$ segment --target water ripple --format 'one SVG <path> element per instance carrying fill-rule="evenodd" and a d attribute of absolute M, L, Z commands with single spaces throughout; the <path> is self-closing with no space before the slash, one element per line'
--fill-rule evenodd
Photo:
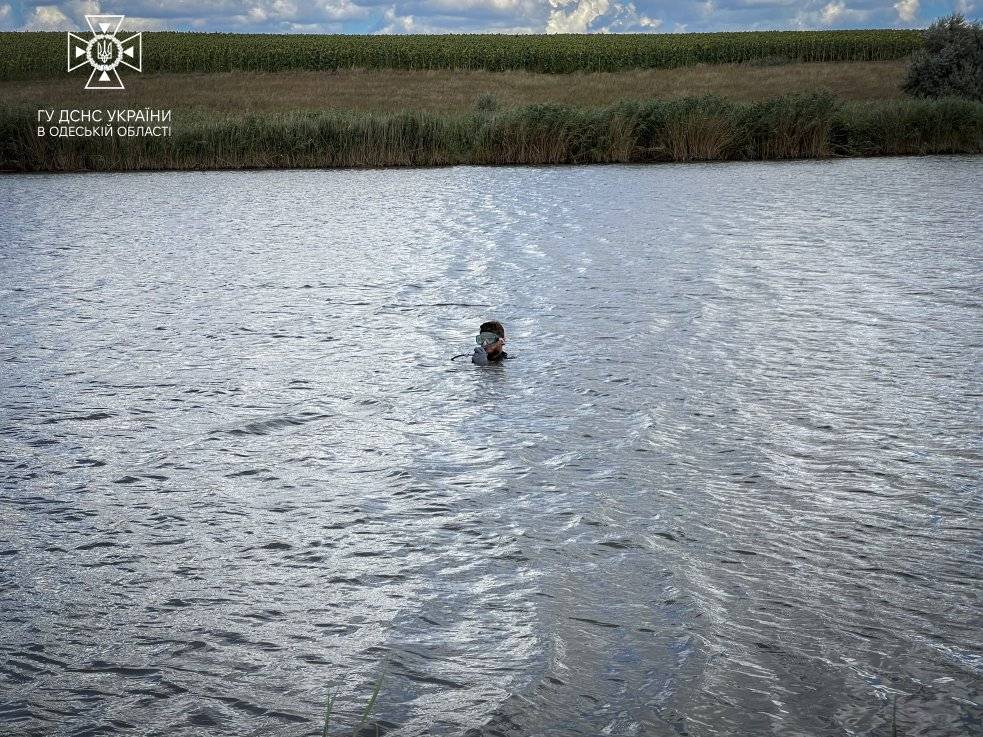
<path fill-rule="evenodd" d="M 897 733 L 940 737 L 981 731 L 980 494 L 983 459 L 983 265 L 979 253 L 979 157 L 677 166 L 32 176 L 0 178 L 6 212 L 0 227 L 0 734 L 317 735 L 327 690 L 336 694 L 336 723 L 357 719 L 384 662 L 388 669 L 378 708 L 380 735 L 886 734 Z M 490 316 L 506 322 L 513 362 L 483 370 L 448 360 Z"/>

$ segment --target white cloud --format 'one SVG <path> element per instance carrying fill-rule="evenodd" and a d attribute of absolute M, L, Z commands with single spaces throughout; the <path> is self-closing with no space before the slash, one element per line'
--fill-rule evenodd
<path fill-rule="evenodd" d="M 662 21 L 639 13 L 633 2 L 621 3 L 608 0 L 548 0 L 552 8 L 546 26 L 546 33 L 576 33 L 599 32 L 605 33 L 654 31 L 662 26 Z"/>
<path fill-rule="evenodd" d="M 162 31 L 171 30 L 173 26 L 169 23 L 167 19 L 155 18 L 148 18 L 126 15 L 122 28 L 125 31 Z"/>
<path fill-rule="evenodd" d="M 556 8 L 551 11 L 546 28 L 546 33 L 586 33 L 589 25 L 609 9 L 609 0 L 578 0 L 577 4 L 571 11 L 567 12 L 560 8 Z"/>
<path fill-rule="evenodd" d="M 824 6 L 821 12 L 821 19 L 824 24 L 832 24 L 839 20 L 844 13 L 846 7 L 844 3 L 838 0 L 833 1 Z"/>
<path fill-rule="evenodd" d="M 633 2 L 622 4 L 615 3 L 603 21 L 603 25 L 598 26 L 596 30 L 607 33 L 630 32 L 649 32 L 654 31 L 662 25 L 662 21 L 639 13 Z"/>
<path fill-rule="evenodd" d="M 900 0 L 892 6 L 897 11 L 899 19 L 905 22 L 911 22 L 915 20 L 919 9 L 919 0 Z"/>
<path fill-rule="evenodd" d="M 33 12 L 26 20 L 24 26 L 25 30 L 71 30 L 75 25 L 57 6 L 39 6 L 34 8 Z"/>
<path fill-rule="evenodd" d="M 776 8 L 794 6 L 803 4 L 801 0 L 740 0 L 735 3 L 728 3 L 732 10 L 736 8 L 741 9 Z M 808 5 L 814 3 L 805 3 Z"/>
<path fill-rule="evenodd" d="M 397 13 L 394 5 L 385 10 L 384 16 L 385 26 L 379 30 L 379 33 L 385 34 L 400 33 L 413 33 L 415 29 L 414 19 L 412 15 L 399 16 Z"/>
<path fill-rule="evenodd" d="M 885 27 L 918 23 L 937 11 L 920 5 L 924 0 L 669 0 L 663 3 L 658 0 L 14 0 L 0 0 L 0 29 L 85 29 L 85 13 L 117 13 L 126 15 L 125 27 L 135 30 L 157 29 L 279 33 L 301 32 L 322 33 L 516 33 L 698 31 Z M 947 6 L 971 17 L 983 0 L 954 0 Z"/>
<path fill-rule="evenodd" d="M 268 20 L 275 22 L 306 25 L 315 24 L 326 21 L 335 21 L 352 18 L 364 17 L 367 13 L 367 9 L 354 3 L 350 0 L 318 0 L 314 2 L 297 3 L 286 0 L 276 0 L 266 8 L 260 8 Z M 257 10 L 257 5 L 252 7 Z"/>
<path fill-rule="evenodd" d="M 540 0 L 427 0 L 425 7 L 429 10 L 465 15 L 471 13 L 487 15 L 510 14 L 526 15 L 534 13 L 542 8 L 543 4 Z"/>
<path fill-rule="evenodd" d="M 805 9 L 798 11 L 788 24 L 799 29 L 806 29 L 827 28 L 833 26 L 857 28 L 870 21 L 872 16 L 872 11 L 868 9 L 858 9 L 847 6 L 844 0 L 829 0 L 821 8 L 813 9 Z M 877 27 L 883 27 L 887 24 L 882 23 Z M 765 25 L 762 29 L 769 27 Z M 885 8 L 886 12 L 890 11 Z"/>
<path fill-rule="evenodd" d="M 71 0 L 68 2 L 63 2 L 58 4 L 59 11 L 68 18 L 72 22 L 71 27 L 86 28 L 86 23 L 85 16 L 89 14 L 99 14 L 103 12 L 114 12 L 112 11 L 102 11 L 100 2 L 93 0 Z"/>

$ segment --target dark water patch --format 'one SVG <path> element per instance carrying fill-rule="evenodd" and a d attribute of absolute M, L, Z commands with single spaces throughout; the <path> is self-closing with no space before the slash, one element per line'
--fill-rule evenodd
<path fill-rule="evenodd" d="M 75 550 L 85 551 L 100 548 L 109 548 L 116 547 L 117 543 L 110 541 L 96 541 L 84 544 L 76 547 Z"/>
<path fill-rule="evenodd" d="M 273 418 L 266 420 L 261 420 L 247 423 L 241 426 L 223 430 L 215 430 L 213 433 L 235 436 L 260 435 L 267 435 L 286 428 L 302 426 L 309 423 L 330 418 L 325 414 L 311 413 L 306 415 L 286 416 Z"/>
<path fill-rule="evenodd" d="M 256 468 L 254 469 L 248 469 L 224 475 L 227 478 L 238 478 L 251 476 L 270 471 L 266 468 Z"/>
<path fill-rule="evenodd" d="M 96 660 L 86 666 L 72 670 L 83 673 L 108 673 L 128 678 L 144 677 L 158 674 L 159 670 L 151 668 L 143 668 L 116 664 L 105 661 Z"/>
<path fill-rule="evenodd" d="M 621 627 L 617 624 L 583 617 L 570 617 L 572 620 L 589 624 L 597 627 L 614 628 Z"/>
<path fill-rule="evenodd" d="M 92 422 L 110 419 L 115 415 L 107 412 L 93 412 L 88 414 L 80 414 L 46 418 L 40 421 L 40 425 L 46 425 L 67 422 Z"/>
<path fill-rule="evenodd" d="M 618 550 L 635 549 L 644 549 L 644 546 L 629 539 L 620 539 L 618 540 L 611 540 L 599 542 L 598 545 Z"/>

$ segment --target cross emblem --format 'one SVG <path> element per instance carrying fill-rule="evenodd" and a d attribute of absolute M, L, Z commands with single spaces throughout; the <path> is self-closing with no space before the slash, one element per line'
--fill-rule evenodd
<path fill-rule="evenodd" d="M 123 90 L 124 86 L 117 70 L 120 65 L 142 72 L 142 33 L 138 32 L 121 39 L 117 34 L 125 16 L 121 15 L 86 15 L 86 20 L 93 37 L 88 39 L 71 32 L 67 33 L 67 71 L 71 72 L 85 65 L 92 66 L 92 71 L 84 89 L 108 89 Z"/>

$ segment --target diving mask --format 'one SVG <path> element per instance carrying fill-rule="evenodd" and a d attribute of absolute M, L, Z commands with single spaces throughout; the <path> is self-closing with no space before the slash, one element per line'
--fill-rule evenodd
<path fill-rule="evenodd" d="M 494 333 L 486 331 L 483 331 L 478 334 L 475 339 L 478 345 L 485 346 L 490 345 L 498 341 L 500 336 Z"/>

